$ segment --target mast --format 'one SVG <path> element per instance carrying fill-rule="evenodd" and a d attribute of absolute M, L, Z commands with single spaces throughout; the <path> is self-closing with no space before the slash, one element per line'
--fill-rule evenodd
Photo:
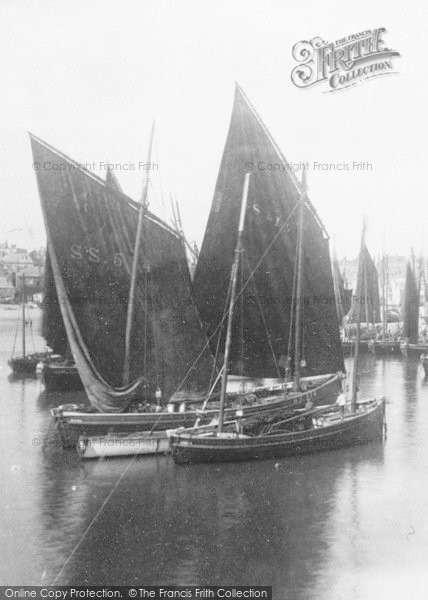
<path fill-rule="evenodd" d="M 297 273 L 296 296 L 296 313 L 295 336 L 294 378 L 293 388 L 295 392 L 300 390 L 300 371 L 301 349 L 301 322 L 302 294 L 303 272 L 302 274 L 303 260 L 303 240 L 304 218 L 304 210 L 306 194 L 306 169 L 303 169 L 302 176 L 302 182 L 300 198 L 298 235 L 298 248 Z"/>
<path fill-rule="evenodd" d="M 356 328 L 355 347 L 353 366 L 352 388 L 351 409 L 352 413 L 356 411 L 357 394 L 358 376 L 359 351 L 360 335 L 361 309 L 361 297 L 357 302 Z M 360 253 L 359 258 L 359 270 L 358 268 L 359 277 L 361 277 L 363 264 L 362 264 L 365 245 L 366 222 L 364 218 L 362 232 Z M 357 290 L 358 288 L 358 283 L 362 283 L 357 281 Z"/>
<path fill-rule="evenodd" d="M 224 359 L 222 374 L 221 390 L 219 416 L 218 432 L 222 432 L 224 415 L 227 381 L 227 372 L 230 353 L 233 315 L 233 311 L 236 294 L 236 287 L 238 268 L 240 260 L 240 256 L 242 249 L 242 235 L 244 227 L 249 185 L 250 173 L 246 173 L 244 183 L 242 198 L 237 241 L 235 249 L 235 253 L 234 262 L 232 266 L 230 279 L 231 285 L 231 291 L 229 307 Z"/>
<path fill-rule="evenodd" d="M 386 338 L 387 314 L 387 276 L 386 261 L 386 257 L 383 253 L 382 264 L 382 292 L 383 308 L 382 331 L 382 336 L 385 341 Z"/>
<path fill-rule="evenodd" d="M 387 256 L 385 256 L 385 295 L 384 310 L 385 315 L 384 317 L 385 329 L 384 338 L 387 332 L 388 322 L 388 304 L 389 282 L 389 264 Z M 390 337 L 390 334 L 387 335 Z"/>
<path fill-rule="evenodd" d="M 144 180 L 140 206 L 136 236 L 133 257 L 127 315 L 125 335 L 125 354 L 123 372 L 123 385 L 129 384 L 130 374 L 130 357 L 131 337 L 134 314 L 134 300 L 138 267 L 139 252 L 141 244 L 141 235 L 144 216 L 147 206 L 147 197 L 149 178 L 148 172 Z M 151 160 L 151 155 L 153 142 L 155 122 L 153 120 L 150 137 L 147 160 L 148 165 Z"/>
<path fill-rule="evenodd" d="M 25 275 L 23 274 L 21 275 L 22 279 L 22 288 L 21 292 L 22 306 L 22 356 L 25 357 L 26 353 L 25 327 Z"/>
<path fill-rule="evenodd" d="M 370 330 L 369 322 L 368 303 L 368 291 L 367 270 L 367 262 L 364 257 L 363 267 L 364 271 L 363 270 L 364 278 L 364 288 L 365 310 L 365 317 L 367 330 L 367 334 Z M 360 312 L 360 316 L 361 318 L 361 314 Z"/>

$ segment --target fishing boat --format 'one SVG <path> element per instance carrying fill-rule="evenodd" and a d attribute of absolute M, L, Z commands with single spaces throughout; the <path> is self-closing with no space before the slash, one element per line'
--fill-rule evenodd
<path fill-rule="evenodd" d="M 355 323 L 357 313 L 360 312 L 361 316 L 359 340 L 366 343 L 369 350 L 373 350 L 373 340 L 376 336 L 376 324 L 380 324 L 380 303 L 378 273 L 374 262 L 365 244 L 360 253 L 359 265 L 358 269 L 356 293 L 354 297 L 351 309 L 348 316 L 348 320 L 351 340 L 356 338 L 356 327 Z"/>
<path fill-rule="evenodd" d="M 41 360 L 48 359 L 49 355 L 49 351 L 43 352 L 39 352 L 27 353 L 26 344 L 26 326 L 32 327 L 32 321 L 26 319 L 26 291 L 25 280 L 26 278 L 24 274 L 17 274 L 21 281 L 21 330 L 22 352 L 21 356 L 14 356 L 15 348 L 15 343 L 12 352 L 12 356 L 8 362 L 8 364 L 11 368 L 14 375 L 23 376 L 29 376 L 34 377 L 36 374 L 36 366 Z"/>
<path fill-rule="evenodd" d="M 165 429 L 194 423 L 199 408 L 216 380 L 216 366 L 195 306 L 186 255 L 180 235 L 150 212 L 146 204 L 147 182 L 144 187 L 140 205 L 130 199 L 114 186 L 110 185 L 38 138 L 31 136 L 34 159 L 42 164 L 65 164 L 62 170 L 40 169 L 37 173 L 39 191 L 48 239 L 48 256 L 46 272 L 44 335 L 56 353 L 65 354 L 68 345 L 91 405 L 64 405 L 51 410 L 64 446 L 75 446 L 80 435 L 100 435 Z M 273 393 L 277 401 L 270 404 L 265 398 L 273 399 L 271 390 L 257 391 L 252 395 L 243 394 L 239 402 L 248 410 L 276 410 L 285 405 L 305 403 L 308 395 L 320 402 L 341 384 L 335 373 L 306 380 L 306 391 L 287 393 L 290 386 L 280 387 Z M 156 412 L 161 395 L 162 413 Z"/>
<path fill-rule="evenodd" d="M 50 162 L 66 165 L 62 171 L 40 169 L 37 173 L 39 191 L 48 237 L 47 281 L 50 286 L 46 316 L 46 337 L 58 353 L 68 342 L 91 406 L 61 406 L 52 411 L 64 445 L 75 444 L 79 436 L 161 429 L 185 425 L 197 415 L 197 395 L 199 406 L 206 399 L 216 378 L 216 366 L 192 296 L 201 283 L 191 284 L 183 241 L 180 234 L 147 210 L 147 178 L 140 204 L 133 202 L 115 186 L 109 185 L 41 140 L 31 136 L 34 159 L 42 164 Z M 318 403 L 340 390 L 341 381 L 338 372 L 343 370 L 334 305 L 321 306 L 308 311 L 304 323 L 307 345 L 317 332 L 318 366 L 301 374 L 306 387 L 288 394 L 290 381 L 281 384 L 273 406 L 304 405 L 309 394 Z M 318 274 L 317 294 L 332 297 L 332 286 L 327 239 L 313 207 L 308 203 L 308 227 L 310 270 L 306 278 L 310 282 Z M 245 118 L 262 127 L 239 90 L 232 120 L 239 118 L 241 129 L 246 127 Z M 222 329 L 223 309 L 217 315 L 218 320 L 214 330 L 208 332 L 211 343 L 221 350 L 225 343 L 216 333 Z M 268 389 L 252 395 L 254 410 L 272 410 L 264 398 L 272 394 Z M 274 231 L 277 239 L 292 222 L 288 215 L 276 225 Z M 252 337 L 258 356 L 262 356 L 267 344 L 260 345 L 257 331 Z M 155 411 L 157 393 L 165 410 L 159 415 Z M 276 275 L 284 265 L 277 257 Z M 246 322 L 246 331 L 255 330 L 254 324 Z M 172 409 L 178 405 L 184 407 L 186 414 Z M 269 325 L 274 331 L 278 324 L 269 320 Z M 209 289 L 205 288 L 204 295 L 209 303 Z M 330 271 L 330 277 L 320 277 L 324 271 Z M 265 251 L 269 243 L 264 230 Z M 293 261 L 288 253 L 283 253 L 288 262 Z M 244 393 L 242 403 L 247 405 L 248 397 Z M 179 395 L 185 402 L 173 402 Z"/>
<path fill-rule="evenodd" d="M 247 164 L 252 170 L 245 229 L 243 233 L 243 251 L 237 287 L 237 299 L 231 349 L 230 372 L 236 375 L 255 377 L 273 377 L 291 380 L 294 370 L 306 377 L 336 373 L 344 370 L 334 293 L 328 235 L 310 199 L 305 203 L 305 225 L 302 235 L 303 255 L 300 306 L 296 294 L 297 274 L 296 263 L 298 239 L 298 210 L 300 185 L 292 171 L 287 168 L 288 162 L 241 87 L 237 84 L 229 129 L 217 179 L 210 213 L 193 281 L 197 306 L 214 354 L 221 360 L 224 352 L 226 328 L 219 328 L 230 293 L 230 272 L 234 260 L 235 242 L 240 212 L 243 181 Z M 297 359 L 295 342 L 297 333 L 300 341 Z"/>
<path fill-rule="evenodd" d="M 61 357 L 59 361 L 42 361 L 39 366 L 39 375 L 46 391 L 71 391 L 84 389 L 78 370 L 72 360 Z"/>
<path fill-rule="evenodd" d="M 207 428 L 195 428 L 170 433 L 170 444 L 174 461 L 179 464 L 210 462 L 237 461 L 286 457 L 291 455 L 365 445 L 382 438 L 385 422 L 385 398 L 357 401 L 357 390 L 361 308 L 356 308 L 356 341 L 352 382 L 352 398 L 349 413 L 345 408 L 319 407 L 315 409 L 311 406 L 299 411 L 285 412 L 270 420 L 259 416 L 252 420 L 243 418 L 241 413 L 237 412 L 235 421 L 227 423 L 224 419 L 223 401 L 227 382 L 227 362 L 229 358 L 230 338 L 232 330 L 233 310 L 229 312 L 225 359 L 225 366 L 222 377 L 222 390 L 221 401 L 217 424 Z M 300 211 L 300 222 L 303 222 L 303 209 L 306 193 L 306 188 L 303 180 Z M 241 248 L 241 237 L 239 233 L 236 249 L 236 264 L 239 259 Z M 360 265 L 364 252 L 365 227 L 363 230 L 360 257 Z M 241 216 L 245 213 L 245 204 L 243 200 Z M 232 286 L 231 309 L 233 305 L 233 288 Z"/>
<path fill-rule="evenodd" d="M 170 429 L 193 426 L 198 419 L 201 424 L 208 424 L 217 417 L 219 406 L 219 397 L 217 393 L 208 397 L 207 408 L 201 413 L 201 409 L 207 397 L 183 397 L 177 396 L 169 400 L 163 410 L 157 411 L 157 404 L 151 404 L 135 402 L 130 410 L 119 413 L 100 413 L 91 406 L 71 403 L 52 408 L 51 411 L 64 448 L 76 447 L 78 440 L 94 437 L 99 439 L 105 436 L 142 433 L 144 438 L 147 431 L 153 434 Z M 294 392 L 292 382 L 266 386 L 255 386 L 243 392 L 228 391 L 225 413 L 228 419 L 232 418 L 238 409 L 244 415 L 250 417 L 258 414 L 273 415 L 281 412 L 286 408 L 303 406 L 309 402 L 319 405 L 334 401 L 341 388 L 341 378 L 336 374 L 301 379 L 303 391 Z"/>
<path fill-rule="evenodd" d="M 423 339 L 419 339 L 419 316 L 420 294 L 420 280 L 418 285 L 416 278 L 413 261 L 409 260 L 407 264 L 402 313 L 402 339 L 400 345 L 401 352 L 405 355 L 411 354 L 415 355 L 428 354 L 428 344 Z"/>
<path fill-rule="evenodd" d="M 397 334 L 393 334 L 388 328 L 389 317 L 388 308 L 389 277 L 388 262 L 388 257 L 384 255 L 381 262 L 381 277 L 382 299 L 382 330 L 373 339 L 369 341 L 369 351 L 375 354 L 386 355 L 395 354 L 399 354 L 400 350 L 400 340 Z"/>

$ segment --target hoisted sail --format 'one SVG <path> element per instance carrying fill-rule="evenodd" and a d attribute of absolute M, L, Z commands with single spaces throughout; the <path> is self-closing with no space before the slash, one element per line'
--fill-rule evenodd
<path fill-rule="evenodd" d="M 155 388 L 160 387 L 165 397 L 169 397 L 182 385 L 182 389 L 196 392 L 205 390 L 209 384 L 213 363 L 193 300 L 187 261 L 179 235 L 149 211 L 145 210 L 135 299 L 136 305 L 130 357 L 130 386 L 122 387 L 124 340 L 132 258 L 140 206 L 121 193 L 117 186 L 109 185 L 39 139 L 30 136 L 34 160 L 41 165 L 37 177 L 48 240 L 49 257 L 46 277 L 45 334 L 55 351 L 65 346 L 64 326 L 72 353 L 91 403 L 102 411 L 123 411 L 135 395 L 152 395 Z"/>
<path fill-rule="evenodd" d="M 403 337 L 413 344 L 418 343 L 419 308 L 419 291 L 414 272 L 409 261 L 407 264 L 402 315 L 403 325 Z"/>
<path fill-rule="evenodd" d="M 248 201 L 247 218 L 243 239 L 242 269 L 236 302 L 231 354 L 232 371 L 251 376 L 277 376 L 286 356 L 293 358 L 294 333 L 292 313 L 298 221 L 299 186 L 287 167 L 285 159 L 241 89 L 237 86 L 229 131 L 218 176 L 211 210 L 193 282 L 198 309 L 212 342 L 213 349 L 222 348 L 224 341 L 224 327 L 219 341 L 219 328 L 227 298 L 229 278 L 234 253 L 244 175 L 248 170 L 252 172 Z M 305 200 L 302 308 L 302 358 L 306 363 L 305 375 L 330 373 L 343 369 L 338 323 L 336 312 L 328 240 L 323 227 L 310 202 Z"/>
<path fill-rule="evenodd" d="M 374 324 L 380 322 L 380 304 L 378 275 L 376 267 L 372 258 L 365 244 L 361 249 L 362 255 L 359 264 L 358 276 L 355 296 L 353 299 L 353 304 L 348 318 L 352 322 L 356 320 L 357 303 L 361 303 L 361 311 L 360 316 L 361 323 Z"/>
<path fill-rule="evenodd" d="M 337 313 L 339 322 L 342 326 L 344 317 L 347 315 L 351 307 L 352 295 L 352 290 L 345 288 L 344 282 L 336 256 L 333 256 L 332 266 L 333 270 L 333 280 Z"/>

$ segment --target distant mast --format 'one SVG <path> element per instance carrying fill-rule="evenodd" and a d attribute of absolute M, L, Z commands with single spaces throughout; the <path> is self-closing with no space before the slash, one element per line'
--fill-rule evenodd
<path fill-rule="evenodd" d="M 22 282 L 22 289 L 21 293 L 22 303 L 22 356 L 25 357 L 26 353 L 26 349 L 25 328 L 25 274 L 21 274 Z"/>
<path fill-rule="evenodd" d="M 300 391 L 300 372 L 301 350 L 301 315 L 303 274 L 303 241 L 304 213 L 305 201 L 307 192 L 306 179 L 306 169 L 302 170 L 302 184 L 299 204 L 298 246 L 297 249 L 297 273 L 296 296 L 295 338 L 294 378 L 293 387 L 294 391 Z"/>
<path fill-rule="evenodd" d="M 358 392 L 358 376 L 359 354 L 361 315 L 361 298 L 357 298 L 356 328 L 355 347 L 353 366 L 352 389 L 351 408 L 352 412 L 356 411 L 357 398 Z M 360 278 L 363 273 L 363 264 L 362 264 L 365 246 L 366 221 L 364 218 L 361 240 L 361 246 L 359 256 L 359 265 L 358 274 Z M 357 290 L 358 288 L 358 283 L 362 283 L 357 281 Z M 366 317 L 367 319 L 367 312 Z"/>
<path fill-rule="evenodd" d="M 237 241 L 235 249 L 235 255 L 232 267 L 230 279 L 231 290 L 229 307 L 227 328 L 224 359 L 222 374 L 220 402 L 218 431 L 222 432 L 223 427 L 225 404 L 227 381 L 227 375 L 231 344 L 232 327 L 233 317 L 233 312 L 236 295 L 236 287 L 238 270 L 240 259 L 240 255 L 242 251 L 242 237 L 245 221 L 249 185 L 250 173 L 246 173 L 245 177 L 242 198 L 240 215 Z"/>
<path fill-rule="evenodd" d="M 129 295 L 125 335 L 125 353 L 123 371 L 123 384 L 126 385 L 130 382 L 130 358 L 131 340 L 134 312 L 134 300 L 138 268 L 139 250 L 140 252 L 142 228 L 145 212 L 147 208 L 147 197 L 149 178 L 148 173 L 144 181 L 139 213 L 132 265 L 131 278 Z M 155 123 L 153 120 L 150 137 L 147 159 L 147 164 L 150 165 L 153 142 Z"/>

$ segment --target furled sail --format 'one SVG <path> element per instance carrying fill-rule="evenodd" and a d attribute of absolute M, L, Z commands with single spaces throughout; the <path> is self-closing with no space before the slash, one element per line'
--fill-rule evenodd
<path fill-rule="evenodd" d="M 403 307 L 402 311 L 403 329 L 403 337 L 408 339 L 409 343 L 418 343 L 419 311 L 419 291 L 414 272 L 409 262 L 408 261 L 406 272 Z"/>
<path fill-rule="evenodd" d="M 242 269 L 235 308 L 234 327 L 231 352 L 232 371 L 249 376 L 276 376 L 281 373 L 288 357 L 292 362 L 294 344 L 293 307 L 296 252 L 298 228 L 299 185 L 289 170 L 285 159 L 241 89 L 237 85 L 230 126 L 217 180 L 212 206 L 193 282 L 198 309 L 214 349 L 222 348 L 224 341 L 224 328 L 219 329 L 228 293 L 229 278 L 234 251 L 244 177 L 246 172 L 251 170 L 246 223 L 243 239 Z M 305 211 L 303 277 L 302 356 L 306 363 L 305 375 L 323 374 L 343 369 L 338 322 L 336 311 L 328 240 L 323 227 L 311 203 L 306 199 Z"/>
<path fill-rule="evenodd" d="M 46 274 L 45 319 L 45 336 L 55 351 L 66 346 L 66 337 L 91 403 L 100 411 L 123 411 L 134 397 L 152 396 L 157 386 L 167 398 L 179 389 L 197 393 L 208 388 L 213 365 L 213 359 L 206 340 L 193 299 L 190 277 L 182 242 L 179 235 L 149 211 L 145 210 L 135 300 L 134 328 L 132 334 L 130 362 L 131 385 L 122 386 L 125 329 L 130 283 L 130 273 L 140 206 L 127 197 L 115 185 L 109 185 L 39 139 L 31 136 L 34 161 L 41 166 L 37 171 L 37 180 L 47 234 L 49 255 Z"/>
<path fill-rule="evenodd" d="M 356 292 L 354 297 L 352 307 L 349 316 L 351 322 L 356 320 L 357 303 L 361 302 L 361 310 L 360 317 L 361 323 L 365 323 L 372 324 L 380 322 L 380 303 L 379 290 L 378 273 L 374 262 L 365 244 L 361 249 L 362 255 L 359 264 L 359 269 L 357 281 Z"/>

